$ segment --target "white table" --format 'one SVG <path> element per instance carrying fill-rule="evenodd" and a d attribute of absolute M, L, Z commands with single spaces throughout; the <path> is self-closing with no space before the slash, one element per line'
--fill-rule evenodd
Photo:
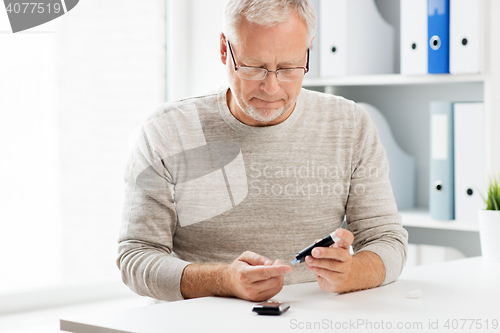
<path fill-rule="evenodd" d="M 77 333 L 140 332 L 148 333 L 171 332 L 271 332 L 321 331 L 364 332 L 368 331 L 423 332 L 500 332 L 500 264 L 484 264 L 481 257 L 477 257 L 437 264 L 407 268 L 396 282 L 379 288 L 346 294 L 332 294 L 321 291 L 315 282 L 285 286 L 273 299 L 291 303 L 290 309 L 281 316 L 260 316 L 252 312 L 253 302 L 236 299 L 211 297 L 154 305 L 95 315 L 61 320 L 61 329 Z M 408 291 L 419 289 L 424 293 L 420 299 L 408 299 Z"/>

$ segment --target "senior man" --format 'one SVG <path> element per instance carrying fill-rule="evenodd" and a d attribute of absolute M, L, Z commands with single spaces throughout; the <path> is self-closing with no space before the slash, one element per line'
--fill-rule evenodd
<path fill-rule="evenodd" d="M 302 80 L 309 67 L 309 51 L 312 46 L 316 17 L 309 0 L 229 0 L 226 6 L 224 30 L 220 37 L 220 57 L 227 70 L 229 85 L 216 93 L 161 105 L 145 122 L 125 172 L 126 187 L 123 221 L 120 233 L 118 265 L 124 282 L 136 293 L 167 301 L 206 296 L 226 296 L 258 301 L 272 298 L 287 284 L 314 281 L 326 292 L 346 292 L 374 287 L 394 281 L 400 274 L 406 260 L 407 234 L 401 224 L 388 176 L 388 162 L 374 125 L 366 112 L 354 103 L 344 98 L 301 89 Z M 287 266 L 300 249 L 336 230 L 340 241 L 328 248 L 316 248 L 303 265 Z M 347 229 L 340 229 L 345 217 Z M 348 250 L 352 244 L 354 255 Z"/>

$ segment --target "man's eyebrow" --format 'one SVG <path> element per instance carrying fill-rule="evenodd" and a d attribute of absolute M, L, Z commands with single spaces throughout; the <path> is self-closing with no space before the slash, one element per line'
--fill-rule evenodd
<path fill-rule="evenodd" d="M 244 65 L 250 64 L 252 65 L 256 65 L 259 67 L 263 67 L 267 65 L 267 64 L 259 60 L 255 59 L 242 57 L 240 60 Z M 298 60 L 293 60 L 282 62 L 276 65 L 279 67 L 282 66 L 291 66 L 289 65 L 299 66 L 306 59 L 306 55 L 303 55 L 305 56 Z"/>

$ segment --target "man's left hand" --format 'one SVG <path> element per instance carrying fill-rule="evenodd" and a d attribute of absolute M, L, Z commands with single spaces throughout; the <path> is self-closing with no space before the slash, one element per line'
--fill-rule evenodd
<path fill-rule="evenodd" d="M 351 245 L 354 239 L 354 235 L 350 231 L 340 228 L 335 231 L 340 240 L 329 247 L 317 247 L 312 250 L 312 256 L 307 256 L 305 261 L 307 268 L 315 274 L 316 274 L 318 283 L 321 289 L 327 292 L 341 292 L 345 291 L 343 286 L 347 279 L 352 267 L 352 257 L 349 251 Z"/>

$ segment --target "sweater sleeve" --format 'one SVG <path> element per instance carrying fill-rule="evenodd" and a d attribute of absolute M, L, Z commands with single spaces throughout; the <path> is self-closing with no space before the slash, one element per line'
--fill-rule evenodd
<path fill-rule="evenodd" d="M 180 289 L 180 283 L 183 270 L 189 263 L 176 257 L 172 251 L 173 247 L 173 238 L 177 225 L 177 218 L 172 191 L 171 178 L 162 160 L 168 153 L 160 143 L 166 141 L 166 129 L 156 124 L 154 120 L 144 126 L 131 153 L 125 172 L 125 194 L 119 240 L 117 264 L 121 272 L 123 282 L 132 290 L 138 294 L 161 300 L 171 301 L 183 299 Z"/>
<path fill-rule="evenodd" d="M 378 255 L 383 261 L 385 268 L 385 277 L 382 285 L 392 282 L 398 278 L 406 262 L 408 233 L 402 226 L 401 217 L 398 212 L 389 178 L 389 166 L 385 150 L 378 136 L 377 129 L 366 111 L 356 105 L 358 114 L 353 147 L 353 158 L 351 168 L 351 182 L 346 210 L 347 228 L 354 234 L 355 238 L 352 245 L 354 252 L 365 251 L 370 251 Z"/>

